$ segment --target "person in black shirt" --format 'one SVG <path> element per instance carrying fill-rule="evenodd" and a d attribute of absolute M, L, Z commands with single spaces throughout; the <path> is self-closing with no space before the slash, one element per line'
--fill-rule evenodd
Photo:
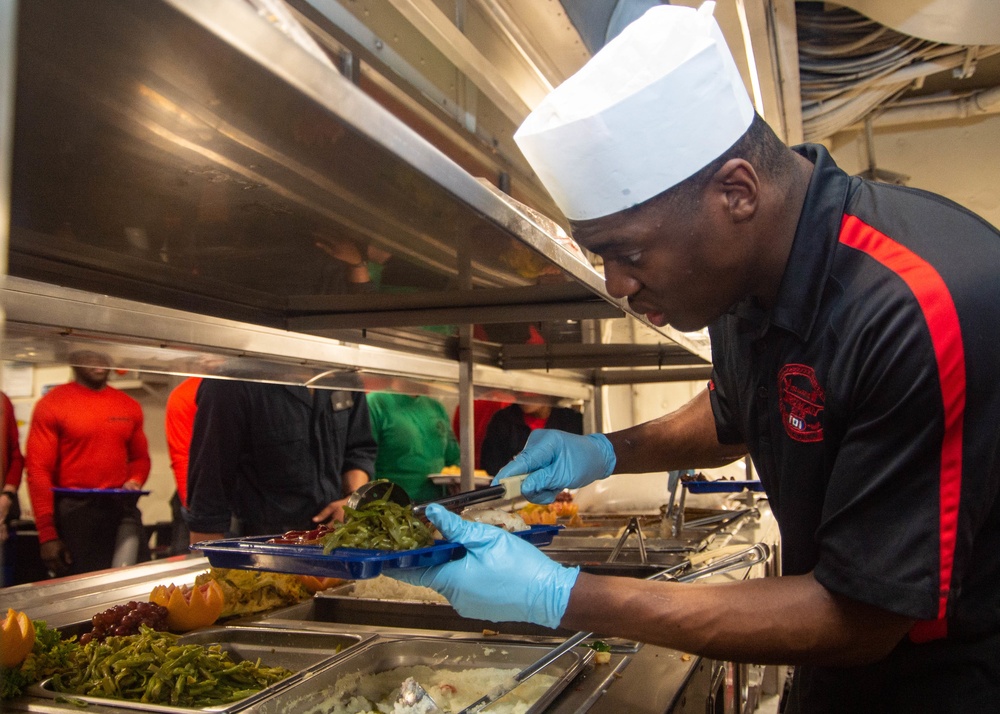
<path fill-rule="evenodd" d="M 371 433 L 366 397 L 363 392 L 323 390 L 273 384 L 205 379 L 198 389 L 188 474 L 188 504 L 184 512 L 192 543 L 226 537 L 276 534 L 291 530 L 307 530 L 333 519 L 342 521 L 345 499 L 373 475 L 377 447 Z"/>
<path fill-rule="evenodd" d="M 634 639 L 721 660 L 795 665 L 795 678 L 784 712 L 974 712 L 995 710 L 1000 696 L 1000 355 L 1000 232 L 977 216 L 937 195 L 848 176 L 818 144 L 787 148 L 754 111 L 716 24 L 706 12 L 666 5 L 651 9 L 549 96 L 514 136 L 571 224 L 576 241 L 602 258 L 607 290 L 655 323 L 687 331 L 709 326 L 714 374 L 708 388 L 678 411 L 621 432 L 581 436 L 539 429 L 496 479 L 527 472 L 521 494 L 538 503 L 610 475 L 718 466 L 750 453 L 781 531 L 782 576 L 714 584 L 658 583 L 580 573 L 501 532 L 430 506 L 426 513 L 447 538 L 464 544 L 470 554 L 455 563 L 392 575 L 440 591 L 463 616 L 526 621 Z"/>
<path fill-rule="evenodd" d="M 482 445 L 481 466 L 490 475 L 494 475 L 516 455 L 524 446 L 532 431 L 539 428 L 554 429 L 575 434 L 583 434 L 583 422 L 582 415 L 573 409 L 542 404 L 528 403 L 524 404 L 513 404 L 498 411 L 491 417 Z"/>

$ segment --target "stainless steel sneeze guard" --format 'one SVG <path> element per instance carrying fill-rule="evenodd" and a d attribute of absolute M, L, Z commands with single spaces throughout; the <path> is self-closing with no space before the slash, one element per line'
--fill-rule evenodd
<path fill-rule="evenodd" d="M 221 316 L 263 322 L 284 316 L 290 302 L 323 295 L 343 297 L 343 312 L 363 311 L 378 295 L 352 298 L 352 287 L 343 274 L 348 265 L 317 246 L 318 242 L 337 252 L 345 242 L 376 246 L 402 261 L 415 282 L 387 284 L 384 293 L 429 293 L 530 286 L 541 276 L 582 285 L 566 295 L 605 302 L 600 274 L 569 256 L 564 249 L 344 78 L 290 41 L 242 2 L 173 0 L 138 3 L 110 1 L 91 8 L 55 0 L 21 5 L 13 173 L 14 272 L 59 274 L 84 289 L 88 270 L 104 279 L 104 291 L 139 299 L 158 294 L 158 303 L 185 309 L 195 297 Z M 339 300 L 330 300 L 324 311 L 337 313 Z"/>
<path fill-rule="evenodd" d="M 576 253 L 564 247 L 547 221 L 479 182 L 338 73 L 292 42 L 240 0 L 109 0 L 96 5 L 52 0 L 20 3 L 11 201 L 11 275 L 249 323 L 319 333 L 340 329 L 589 318 L 620 317 L 629 308 L 607 294 L 601 275 Z M 360 249 L 379 278 L 364 285 L 350 282 Z M 705 346 L 665 327 L 661 333 L 707 360 Z"/>

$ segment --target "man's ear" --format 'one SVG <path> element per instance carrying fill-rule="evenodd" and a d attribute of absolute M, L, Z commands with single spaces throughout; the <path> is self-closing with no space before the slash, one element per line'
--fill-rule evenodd
<path fill-rule="evenodd" d="M 755 214 L 758 206 L 760 195 L 760 179 L 752 165 L 744 159 L 731 159 L 725 163 L 713 177 L 712 182 L 716 188 L 725 198 L 726 209 L 734 223 L 741 223 L 751 219 Z"/>

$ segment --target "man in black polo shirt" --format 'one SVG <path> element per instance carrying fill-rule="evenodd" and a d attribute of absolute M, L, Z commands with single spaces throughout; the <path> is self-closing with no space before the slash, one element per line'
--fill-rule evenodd
<path fill-rule="evenodd" d="M 714 372 L 709 388 L 676 413 L 614 434 L 575 436 L 540 429 L 497 478 L 528 472 L 521 493 L 537 503 L 609 475 L 722 465 L 750 451 L 782 533 L 783 576 L 717 585 L 640 582 L 578 573 L 479 525 L 462 524 L 434 508 L 427 512 L 447 537 L 467 544 L 467 558 L 401 578 L 441 590 L 463 615 L 535 622 L 622 636 L 725 660 L 797 665 L 787 712 L 967 712 L 994 710 L 1000 700 L 1000 355 L 1000 234 L 983 220 L 937 195 L 850 178 L 819 145 L 786 148 L 752 110 L 738 79 L 724 81 L 732 62 L 711 18 L 686 8 L 663 6 L 649 11 L 537 108 L 515 138 L 573 225 L 576 240 L 603 258 L 607 288 L 657 324 L 691 330 L 710 325 Z M 621 77 L 661 68 L 665 77 L 641 77 L 616 96 Z M 698 36 L 682 57 L 660 56 Z"/>

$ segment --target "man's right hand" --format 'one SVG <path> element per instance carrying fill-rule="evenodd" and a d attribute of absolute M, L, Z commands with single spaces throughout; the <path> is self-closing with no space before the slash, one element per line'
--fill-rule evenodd
<path fill-rule="evenodd" d="M 562 490 L 568 488 L 578 488 L 611 475 L 617 462 L 614 449 L 607 437 L 598 433 L 582 436 L 556 430 L 539 429 L 531 432 L 523 450 L 498 472 L 492 482 L 495 486 L 503 478 L 523 474 L 528 474 L 521 487 L 521 494 L 530 501 L 541 504 L 552 503 Z"/>
<path fill-rule="evenodd" d="M 57 539 L 56 540 L 48 541 L 40 545 L 40 556 L 47 569 L 56 576 L 64 575 L 69 572 L 69 567 L 72 562 L 72 558 L 70 553 L 61 540 Z"/>

